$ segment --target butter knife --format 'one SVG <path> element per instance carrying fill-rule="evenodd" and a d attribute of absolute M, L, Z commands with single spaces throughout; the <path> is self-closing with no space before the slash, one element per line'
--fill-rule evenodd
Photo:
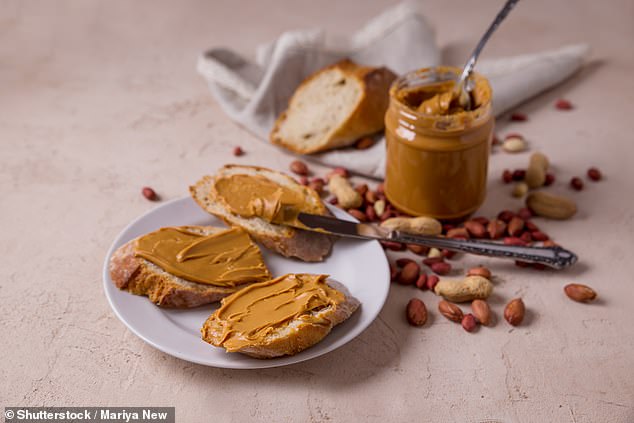
<path fill-rule="evenodd" d="M 525 262 L 542 264 L 552 268 L 559 269 L 567 268 L 577 262 L 577 257 L 574 253 L 560 247 L 536 247 L 507 245 L 498 242 L 470 239 L 455 239 L 436 236 L 430 236 L 416 235 L 399 231 L 392 231 L 375 224 L 359 223 L 338 219 L 333 217 L 303 213 L 299 213 L 297 219 L 303 226 L 297 226 L 303 229 L 328 233 L 344 237 L 371 240 L 388 241 L 420 245 L 484 256 L 513 259 Z"/>

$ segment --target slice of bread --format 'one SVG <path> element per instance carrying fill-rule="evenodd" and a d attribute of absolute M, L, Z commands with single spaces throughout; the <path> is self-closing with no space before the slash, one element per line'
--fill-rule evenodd
<path fill-rule="evenodd" d="M 386 68 L 377 68 L 360 66 L 349 60 L 344 60 L 319 71 L 306 79 L 297 89 L 290 100 L 288 108 L 278 118 L 270 135 L 271 142 L 301 154 L 310 154 L 350 145 L 360 138 L 384 129 L 384 117 L 389 101 L 389 88 L 396 75 Z"/>
<path fill-rule="evenodd" d="M 329 279 L 325 282 L 331 287 L 344 295 L 344 301 L 335 306 L 328 306 L 315 311 L 311 311 L 299 316 L 267 334 L 261 342 L 256 343 L 252 342 L 236 351 L 257 358 L 264 359 L 296 354 L 312 346 L 320 341 L 331 331 L 333 327 L 345 321 L 356 311 L 360 304 L 358 300 L 350 294 L 346 287 L 338 282 Z M 223 347 L 223 331 L 225 322 L 218 318 L 218 310 L 206 320 L 201 330 L 202 340 L 218 347 Z M 244 337 L 239 333 L 232 336 Z M 312 316 L 310 320 L 305 319 L 308 315 Z"/>
<path fill-rule="evenodd" d="M 237 174 L 260 175 L 283 186 L 300 192 L 308 203 L 320 210 L 319 214 L 328 215 L 329 213 L 318 194 L 313 190 L 298 183 L 290 177 L 282 173 L 264 168 L 255 166 L 226 165 L 213 176 L 205 176 L 193 186 L 189 187 L 191 195 L 198 204 L 209 213 L 221 219 L 231 226 L 238 226 L 244 229 L 255 239 L 268 248 L 286 257 L 295 257 L 308 262 L 322 261 L 330 252 L 334 241 L 334 237 L 320 233 L 297 229 L 291 227 L 271 223 L 259 217 L 244 218 L 231 212 L 217 197 L 217 193 L 213 187 L 215 178 Z"/>
<path fill-rule="evenodd" d="M 224 287 L 189 281 L 176 276 L 164 270 L 150 261 L 135 255 L 135 238 L 117 249 L 110 259 L 109 268 L 111 279 L 118 288 L 137 295 L 147 296 L 155 305 L 167 308 L 190 308 L 218 301 L 242 288 L 245 284 L 234 287 Z M 227 228 L 204 226 L 182 226 L 186 230 L 207 235 L 226 230 Z"/>

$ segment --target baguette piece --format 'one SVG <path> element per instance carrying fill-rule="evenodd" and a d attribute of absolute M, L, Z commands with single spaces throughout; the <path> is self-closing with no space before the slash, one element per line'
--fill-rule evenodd
<path fill-rule="evenodd" d="M 156 305 L 167 308 L 190 308 L 205 304 L 216 302 L 247 285 L 241 285 L 234 287 L 215 286 L 203 283 L 193 282 L 174 275 L 151 262 L 135 255 L 135 238 L 117 249 L 110 259 L 109 268 L 111 279 L 117 288 L 124 290 L 136 295 L 146 296 Z M 224 231 L 228 228 L 204 226 L 182 226 L 186 230 L 207 235 L 218 232 Z"/>
<path fill-rule="evenodd" d="M 293 179 L 283 173 L 256 166 L 226 165 L 213 176 L 205 176 L 194 185 L 190 187 L 190 194 L 203 209 L 222 220 L 228 225 L 241 227 L 264 246 L 286 257 L 295 257 L 308 262 L 322 261 L 330 253 L 334 241 L 334 237 L 324 234 L 271 223 L 259 217 L 246 218 L 232 213 L 218 197 L 214 184 L 215 179 L 237 174 L 258 175 L 265 177 L 274 182 L 302 193 L 307 202 L 317 208 L 322 215 L 328 215 L 329 213 L 318 194 L 313 190 L 298 183 Z"/>
<path fill-rule="evenodd" d="M 319 309 L 309 310 L 269 332 L 260 341 L 249 341 L 243 333 L 233 333 L 232 335 L 247 343 L 238 349 L 230 351 L 245 354 L 255 358 L 264 359 L 296 354 L 314 345 L 323 339 L 331 331 L 333 327 L 345 321 L 358 309 L 360 302 L 350 294 L 346 287 L 339 282 L 328 279 L 326 284 L 343 295 L 344 299 L 335 306 L 330 305 Z M 227 322 L 219 317 L 219 308 L 206 321 L 201 329 L 202 340 L 212 345 L 229 349 L 224 344 L 223 335 Z M 316 275 L 296 275 L 290 274 L 277 279 L 302 276 L 318 276 Z M 267 282 L 253 284 L 250 289 L 256 289 Z M 222 300 L 222 304 L 233 299 L 231 295 Z"/>
<path fill-rule="evenodd" d="M 310 154 L 350 145 L 361 137 L 375 133 L 384 128 L 384 117 L 389 101 L 389 88 L 396 75 L 388 69 L 383 67 L 379 68 L 360 66 L 346 59 L 321 70 L 305 79 L 290 99 L 288 108 L 278 117 L 270 135 L 271 142 L 299 154 Z"/>

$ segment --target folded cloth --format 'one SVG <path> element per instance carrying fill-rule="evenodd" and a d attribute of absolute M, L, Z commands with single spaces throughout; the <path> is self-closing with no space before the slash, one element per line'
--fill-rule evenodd
<path fill-rule="evenodd" d="M 255 63 L 226 48 L 214 48 L 204 52 L 198 59 L 197 70 L 207 80 L 210 91 L 228 115 L 259 138 L 268 142 L 268 136 L 278 115 L 287 107 L 288 101 L 296 88 L 307 76 L 322 68 L 346 57 L 360 64 L 387 67 L 399 74 L 416 69 L 440 64 L 440 52 L 436 44 L 434 31 L 425 18 L 409 3 L 402 3 L 373 19 L 349 38 L 330 40 L 322 30 L 306 30 L 285 32 L 276 40 L 258 47 Z M 477 71 L 489 78 L 493 91 L 493 111 L 497 116 L 525 100 L 561 82 L 581 67 L 588 50 L 586 44 L 576 44 L 549 51 L 505 58 L 478 61 Z M 385 166 L 385 147 L 383 137 L 367 150 L 341 149 L 310 156 L 309 159 L 331 166 L 343 166 L 358 174 L 383 179 Z"/>

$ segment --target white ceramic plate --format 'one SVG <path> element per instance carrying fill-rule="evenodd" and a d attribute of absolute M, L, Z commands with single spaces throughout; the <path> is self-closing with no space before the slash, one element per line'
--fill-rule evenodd
<path fill-rule="evenodd" d="M 309 273 L 328 274 L 345 285 L 353 296 L 360 300 L 361 306 L 348 320 L 334 328 L 326 338 L 314 346 L 294 356 L 263 360 L 253 358 L 237 353 L 226 353 L 224 349 L 208 345 L 200 338 L 200 329 L 205 320 L 219 305 L 214 304 L 186 310 L 172 310 L 162 309 L 152 304 L 146 297 L 136 296 L 116 288 L 110 279 L 108 265 L 112 253 L 120 246 L 132 239 L 165 226 L 194 225 L 206 225 L 225 226 L 219 220 L 203 211 L 190 197 L 167 202 L 146 213 L 131 223 L 121 232 L 112 245 L 106 257 L 103 270 L 104 287 L 107 298 L 116 315 L 132 332 L 151 345 L 166 353 L 191 362 L 217 367 L 246 369 L 282 366 L 303 361 L 323 355 L 340 347 L 360 334 L 376 317 L 383 306 L 389 291 L 389 268 L 384 252 L 378 242 L 341 239 L 336 242 L 332 254 L 322 263 L 308 263 L 282 257 L 263 248 L 264 260 L 274 276 L 290 273 Z M 337 208 L 330 207 L 333 214 L 339 218 L 353 220 L 351 216 Z"/>

